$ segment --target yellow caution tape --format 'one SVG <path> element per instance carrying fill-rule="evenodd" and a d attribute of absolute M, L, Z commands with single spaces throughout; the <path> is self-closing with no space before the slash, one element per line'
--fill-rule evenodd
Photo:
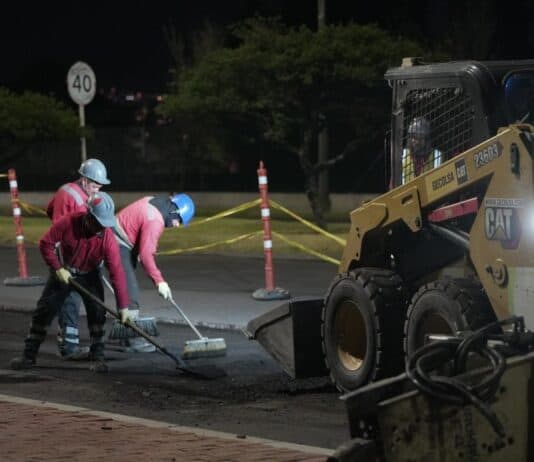
<path fill-rule="evenodd" d="M 346 240 L 332 234 L 328 232 L 308 221 L 286 208 L 276 202 L 271 200 L 270 203 L 273 207 L 278 209 L 299 221 L 303 224 L 307 226 L 317 232 L 335 241 L 339 244 L 344 247 L 346 244 Z"/>
<path fill-rule="evenodd" d="M 19 200 L 20 205 L 25 211 L 30 213 L 35 212 L 41 215 L 46 216 L 47 216 L 46 211 L 42 209 Z"/>
<path fill-rule="evenodd" d="M 186 249 L 177 249 L 166 251 L 161 252 L 157 252 L 156 255 L 173 255 L 186 252 L 190 252 L 194 251 L 203 250 L 221 245 L 228 244 L 232 244 L 239 241 L 251 238 L 255 236 L 263 233 L 263 231 L 258 231 L 246 234 L 238 236 L 237 237 L 212 243 L 200 246 L 193 247 Z"/>
<path fill-rule="evenodd" d="M 319 258 L 335 265 L 339 265 L 341 260 L 337 260 L 324 254 L 311 249 L 301 244 L 286 237 L 279 233 L 273 231 L 272 234 L 278 238 L 282 240 L 288 244 L 297 248 L 305 252 L 315 256 Z"/>
<path fill-rule="evenodd" d="M 209 222 L 229 216 L 233 214 L 238 213 L 253 207 L 260 203 L 260 199 L 255 199 L 255 200 L 245 203 L 222 212 L 216 214 L 210 217 L 204 218 L 206 219 L 192 221 L 189 226 L 193 226 L 203 224 Z"/>

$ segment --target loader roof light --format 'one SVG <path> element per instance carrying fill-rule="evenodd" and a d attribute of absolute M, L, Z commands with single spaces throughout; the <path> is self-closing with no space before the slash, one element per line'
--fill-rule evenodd
<path fill-rule="evenodd" d="M 506 109 L 509 123 L 534 123 L 534 70 L 528 71 L 515 72 L 508 74 L 504 81 L 504 88 Z"/>

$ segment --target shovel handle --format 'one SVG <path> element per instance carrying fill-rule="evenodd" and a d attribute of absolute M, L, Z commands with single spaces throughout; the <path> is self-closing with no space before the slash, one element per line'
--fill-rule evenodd
<path fill-rule="evenodd" d="M 189 369 L 183 360 L 169 352 L 167 349 L 156 341 L 133 322 L 127 320 L 124 324 L 157 348 L 163 353 L 175 361 L 180 369 L 185 371 L 189 371 Z M 74 279 L 71 277 L 68 282 L 79 292 L 99 305 L 115 318 L 120 320 L 120 317 L 116 311 L 108 306 L 101 300 L 89 291 Z"/>

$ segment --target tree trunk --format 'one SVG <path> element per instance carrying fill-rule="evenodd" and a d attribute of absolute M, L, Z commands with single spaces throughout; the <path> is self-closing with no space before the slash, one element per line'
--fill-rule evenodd
<path fill-rule="evenodd" d="M 310 158 L 312 134 L 311 130 L 305 131 L 303 142 L 298 152 L 300 164 L 305 176 L 305 192 L 311 207 L 315 223 L 323 229 L 327 229 L 327 224 L 324 215 L 324 210 L 322 206 L 319 194 L 318 173 Z"/>

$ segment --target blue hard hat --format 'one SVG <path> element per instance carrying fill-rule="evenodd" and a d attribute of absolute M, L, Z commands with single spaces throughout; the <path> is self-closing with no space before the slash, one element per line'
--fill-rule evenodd
<path fill-rule="evenodd" d="M 171 197 L 171 201 L 175 204 L 184 226 L 187 226 L 193 218 L 195 214 L 195 206 L 193 201 L 189 195 L 183 193 L 177 194 Z"/>

